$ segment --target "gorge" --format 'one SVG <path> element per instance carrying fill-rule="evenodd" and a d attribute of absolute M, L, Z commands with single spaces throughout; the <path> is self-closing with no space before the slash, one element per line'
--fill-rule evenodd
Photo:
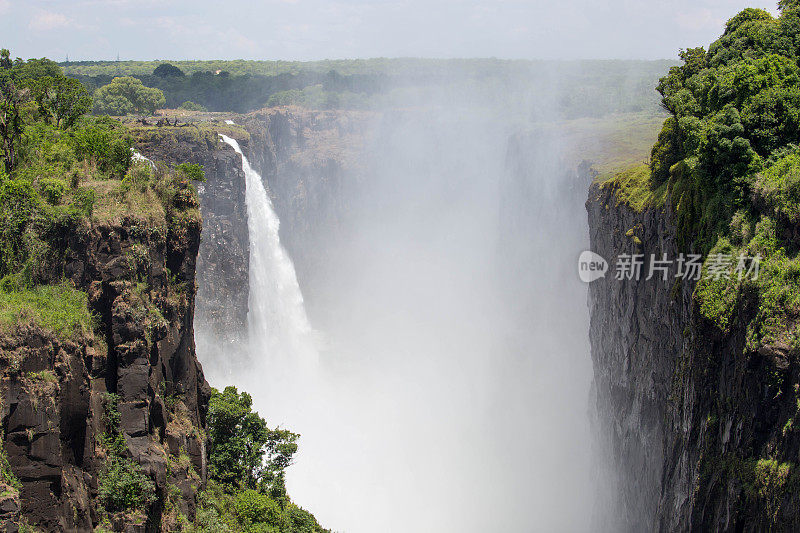
<path fill-rule="evenodd" d="M 145 63 L 59 65 L 46 59 L 13 60 L 0 50 L 0 132 L 3 136 L 0 200 L 0 530 L 65 531 L 303 533 L 397 531 L 794 531 L 800 529 L 800 435 L 796 421 L 800 408 L 800 2 L 782 0 L 776 13 L 748 8 L 732 18 L 709 48 L 680 49 L 680 62 L 385 59 L 300 63 L 230 61 L 231 71 L 201 71 L 208 62 Z M 203 98 L 214 110 L 190 101 L 180 102 L 187 93 Z M 594 279 L 578 275 L 588 254 Z M 132 75 L 107 80 L 113 66 Z M 695 277 L 686 272 L 686 257 L 695 260 Z"/>
<path fill-rule="evenodd" d="M 310 507 L 322 522 L 349 530 L 444 530 L 502 525 L 512 529 L 531 524 L 564 525 L 566 501 L 580 493 L 585 507 L 572 515 L 569 528 L 585 529 L 591 517 L 591 446 L 586 405 L 590 375 L 587 338 L 571 335 L 575 342 L 565 343 L 576 316 L 586 316 L 583 286 L 562 266 L 584 246 L 585 227 L 579 216 L 584 188 L 591 178 L 587 168 L 570 167 L 563 140 L 550 132 L 518 136 L 488 115 L 464 119 L 456 109 L 445 108 L 431 121 L 430 109 L 385 115 L 312 112 L 290 109 L 232 118 L 250 134 L 239 133 L 241 149 L 244 176 L 235 167 L 220 173 L 209 172 L 200 194 L 202 206 L 209 191 L 228 191 L 237 198 L 262 175 L 281 219 L 280 239 L 293 256 L 315 330 L 313 340 L 319 351 L 319 367 L 304 367 L 292 358 L 303 357 L 306 347 L 275 340 L 288 333 L 302 343 L 306 333 L 286 330 L 252 346 L 240 365 L 231 351 L 221 367 L 218 352 L 202 350 L 225 341 L 199 340 L 198 355 L 214 384 L 236 383 L 251 391 L 260 411 L 270 413 L 268 421 L 290 427 L 302 434 L 301 449 L 286 481 L 292 495 Z M 266 294 L 256 286 L 253 256 L 258 245 L 250 233 L 249 320 L 259 316 L 253 297 Z M 474 489 L 498 482 L 513 485 L 513 498 L 504 490 L 495 497 Z M 557 402 L 565 418 L 555 417 L 546 409 L 532 412 L 529 405 L 544 404 L 546 397 Z M 529 299 L 533 293 L 551 294 L 549 311 Z M 504 519 L 475 512 L 488 503 L 503 511 Z M 391 509 L 400 504 L 418 509 L 414 516 L 399 516 Z M 262 272 L 274 272 L 282 261 L 280 252 L 263 257 L 274 262 Z M 573 395 L 560 384 L 572 380 L 586 392 Z M 552 234 L 564 235 L 570 227 L 571 241 L 553 246 Z M 222 297 L 204 300 L 198 295 L 198 315 Z M 492 463 L 475 472 L 465 466 L 491 458 Z M 531 476 L 553 480 L 552 486 L 529 482 Z M 200 248 L 200 258 L 211 257 L 205 239 Z M 250 322 L 250 342 L 262 335 Z M 532 227 L 541 230 L 540 239 L 528 240 Z M 525 268 L 536 257 L 541 262 L 532 272 Z M 559 294 L 562 311 L 551 312 Z M 220 287 L 223 280 L 209 279 L 209 286 Z M 376 494 L 384 479 L 395 480 Z M 529 332 L 530 322 L 539 322 L 542 327 Z M 538 453 L 521 462 L 532 447 Z M 470 447 L 458 445 L 469 434 Z M 271 303 L 287 301 L 272 294 Z M 212 264 L 207 271 L 224 272 Z M 439 470 L 439 481 L 428 474 Z"/>

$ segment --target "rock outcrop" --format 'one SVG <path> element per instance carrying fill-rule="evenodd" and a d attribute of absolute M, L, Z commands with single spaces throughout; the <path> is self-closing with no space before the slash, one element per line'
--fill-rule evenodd
<path fill-rule="evenodd" d="M 607 528 L 617 531 L 788 531 L 800 529 L 800 499 L 796 466 L 800 439 L 793 423 L 798 411 L 799 372 L 796 347 L 777 345 L 747 350 L 745 340 L 747 326 L 759 306 L 746 295 L 726 332 L 700 315 L 694 295 L 695 282 L 676 280 L 674 266 L 665 282 L 657 275 L 646 281 L 651 254 L 679 257 L 672 206 L 637 211 L 621 201 L 613 185 L 592 185 L 587 204 L 591 249 L 610 262 L 610 273 L 590 285 L 591 348 L 594 367 L 598 425 L 617 477 L 615 520 Z M 615 279 L 613 259 L 620 254 L 645 254 L 641 281 Z"/>
<path fill-rule="evenodd" d="M 246 337 L 249 284 L 249 247 L 245 193 L 245 181 L 240 157 L 228 146 L 222 142 L 215 131 L 191 126 L 181 128 L 164 128 L 143 131 L 137 143 L 139 150 L 150 159 L 175 164 L 186 162 L 203 165 L 206 181 L 198 186 L 203 223 L 203 230 L 199 250 L 197 276 L 198 286 L 195 328 L 202 353 L 222 351 L 230 354 L 239 352 Z M 244 138 L 240 141 L 245 145 L 248 139 Z"/>
<path fill-rule="evenodd" d="M 32 324 L 19 324 L 0 338 L 0 355 L 3 371 L 0 386 L 2 426 L 8 463 L 21 484 L 19 500 L 22 519 L 46 531 L 91 531 L 103 517 L 127 531 L 155 531 L 170 520 L 169 514 L 178 511 L 193 517 L 195 493 L 205 480 L 205 410 L 211 393 L 195 355 L 193 328 L 196 259 L 200 238 L 200 221 L 189 217 L 166 225 L 147 225 L 136 219 L 80 225 L 69 232 L 63 268 L 68 281 L 88 294 L 88 304 L 97 321 L 96 330 L 63 338 Z M 98 480 L 108 453 L 102 436 L 110 430 L 105 408 L 112 397 L 119 409 L 119 432 L 125 439 L 125 456 L 135 462 L 154 481 L 158 498 L 137 516 L 109 516 L 100 508 Z M 2 515 L 14 515 L 14 504 L 3 500 L 0 504 Z M 6 527 L 13 530 L 13 520 L 7 520 Z M 172 487 L 180 488 L 176 500 Z M 176 505 L 165 509 L 167 500 Z M 180 463 L 188 468 L 172 468 Z"/>

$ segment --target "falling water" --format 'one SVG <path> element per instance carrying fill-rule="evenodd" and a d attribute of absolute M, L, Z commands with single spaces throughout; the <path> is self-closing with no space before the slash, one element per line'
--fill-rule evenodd
<path fill-rule="evenodd" d="M 292 262 L 280 242 L 279 233 L 279 221 L 259 175 L 250 165 L 237 141 L 225 135 L 221 135 L 223 141 L 232 147 L 242 158 L 242 166 L 246 180 L 246 201 L 248 220 L 250 259 L 249 270 L 250 281 L 248 321 L 251 353 L 259 364 L 281 362 L 272 369 L 282 369 L 287 372 L 299 365 L 310 365 L 316 361 L 316 353 L 312 341 L 312 331 L 305 311 L 303 299 Z"/>

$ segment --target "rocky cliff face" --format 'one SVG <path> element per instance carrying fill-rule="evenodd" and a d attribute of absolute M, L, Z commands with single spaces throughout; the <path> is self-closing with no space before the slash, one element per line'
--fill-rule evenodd
<path fill-rule="evenodd" d="M 610 262 L 610 273 L 590 285 L 590 340 L 595 372 L 597 419 L 617 480 L 616 522 L 609 525 L 610 530 L 645 531 L 731 531 L 796 530 L 800 525 L 798 478 L 795 468 L 800 441 L 793 427 L 798 408 L 798 370 L 795 350 L 786 345 L 763 346 L 752 352 L 745 348 L 746 326 L 758 308 L 752 300 L 737 311 L 729 331 L 723 332 L 700 315 L 693 297 L 694 283 L 676 281 L 674 268 L 664 282 L 657 276 L 647 281 L 650 254 L 667 253 L 670 259 L 679 255 L 671 206 L 636 211 L 621 201 L 614 186 L 594 184 L 587 203 L 591 248 Z M 641 281 L 614 280 L 614 259 L 618 254 L 645 254 Z"/>
<path fill-rule="evenodd" d="M 138 146 L 142 153 L 151 159 L 176 164 L 186 161 L 204 166 L 206 182 L 198 185 L 203 224 L 202 238 L 200 243 L 197 270 L 198 287 L 195 326 L 200 354 L 226 354 L 225 358 L 217 357 L 205 363 L 224 373 L 234 361 L 242 361 L 243 344 L 247 337 L 247 320 L 249 285 L 249 240 L 245 194 L 245 180 L 240 157 L 227 145 L 221 142 L 216 132 L 189 126 L 182 128 L 164 127 L 152 132 L 142 134 Z M 247 138 L 241 138 L 242 145 L 247 145 Z"/>
<path fill-rule="evenodd" d="M 98 322 L 95 332 L 66 340 L 35 326 L 22 324 L 0 337 L 0 356 L 4 364 L 0 385 L 2 424 L 8 463 L 21 482 L 19 496 L 3 502 L 0 509 L 6 512 L 6 528 L 14 530 L 12 522 L 21 517 L 45 531 L 91 531 L 104 515 L 100 508 L 98 479 L 108 456 L 103 437 L 110 429 L 105 410 L 111 397 L 119 408 L 119 430 L 125 441 L 125 455 L 140 465 L 155 482 L 158 499 L 136 516 L 110 515 L 113 528 L 128 531 L 155 531 L 172 523 L 179 511 L 193 517 L 195 493 L 205 480 L 205 407 L 211 394 L 195 356 L 193 330 L 196 258 L 200 239 L 200 221 L 188 218 L 165 225 L 149 225 L 133 219 L 79 226 L 67 236 L 64 271 L 68 280 L 88 294 L 89 305 Z"/>

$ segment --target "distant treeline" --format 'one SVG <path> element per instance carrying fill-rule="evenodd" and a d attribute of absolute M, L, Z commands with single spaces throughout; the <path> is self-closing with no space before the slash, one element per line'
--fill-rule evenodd
<path fill-rule="evenodd" d="M 116 76 L 133 75 L 147 86 L 161 89 L 166 97 L 167 107 L 175 108 L 188 101 L 201 105 L 211 111 L 245 112 L 271 105 L 296 104 L 312 108 L 341 108 L 372 109 L 398 101 L 408 102 L 410 96 L 424 100 L 446 91 L 470 92 L 472 98 L 484 99 L 486 105 L 529 105 L 535 108 L 538 95 L 556 95 L 555 106 L 564 117 L 571 118 L 658 109 L 659 96 L 652 88 L 675 61 L 538 61 L 478 59 L 369 59 L 303 62 L 261 61 L 79 62 L 61 63 L 65 73 L 80 80 L 91 90 L 107 84 Z"/>

